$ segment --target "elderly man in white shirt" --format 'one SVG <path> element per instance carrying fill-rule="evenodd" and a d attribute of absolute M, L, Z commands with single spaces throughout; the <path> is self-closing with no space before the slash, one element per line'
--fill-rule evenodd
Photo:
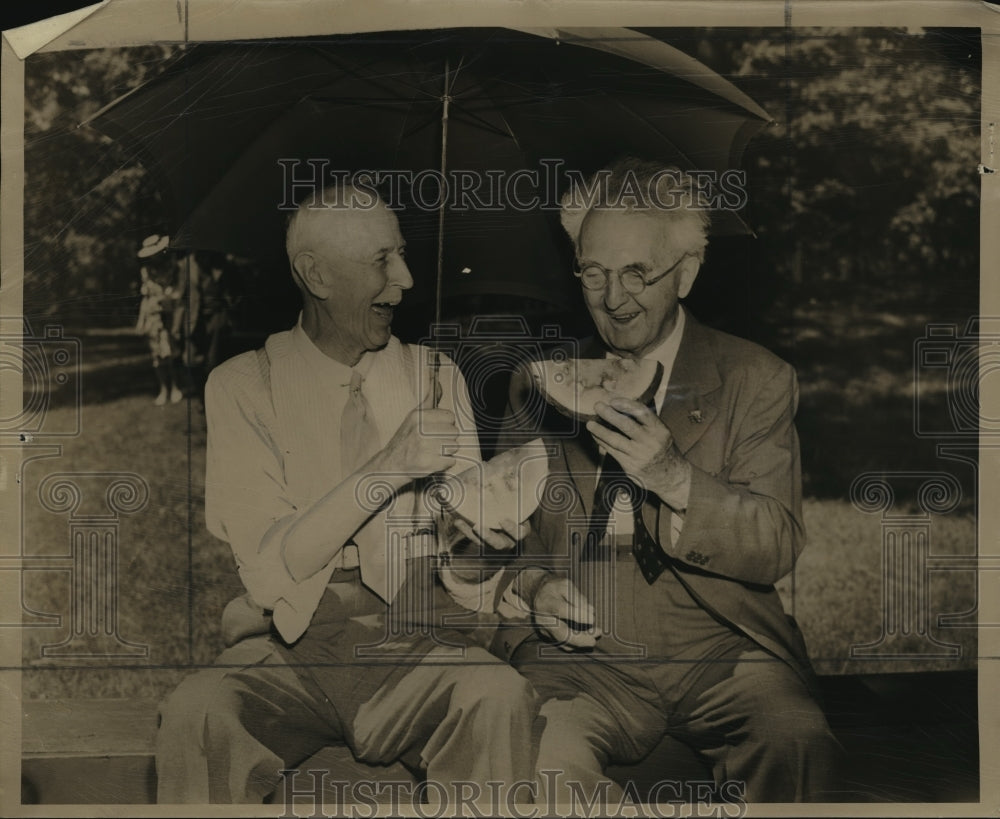
<path fill-rule="evenodd" d="M 290 218 L 286 250 L 304 305 L 297 327 L 269 337 L 263 349 L 240 355 L 214 370 L 206 388 L 208 431 L 206 514 L 208 529 L 231 545 L 248 596 L 228 607 L 223 626 L 230 646 L 213 666 L 188 677 L 163 705 L 157 748 L 159 802 L 261 802 L 278 785 L 281 770 L 292 768 L 328 743 L 345 741 L 358 759 L 374 763 L 419 758 L 428 779 L 440 784 L 473 783 L 486 795 L 492 782 L 511 784 L 532 778 L 531 727 L 537 711 L 533 689 L 518 673 L 483 649 L 482 631 L 441 625 L 460 611 L 475 623 L 475 615 L 457 606 L 435 579 L 435 538 L 414 522 L 414 481 L 479 458 L 477 441 L 459 435 L 453 408 L 469 400 L 463 381 L 422 376 L 427 350 L 402 344 L 390 333 L 393 310 L 412 283 L 396 216 L 370 193 L 345 186 L 336 207 L 317 196 Z M 513 546 L 511 537 L 490 533 L 482 537 L 495 546 Z M 400 511 L 410 511 L 410 531 L 400 531 Z M 272 614 L 271 634 L 259 633 Z"/>

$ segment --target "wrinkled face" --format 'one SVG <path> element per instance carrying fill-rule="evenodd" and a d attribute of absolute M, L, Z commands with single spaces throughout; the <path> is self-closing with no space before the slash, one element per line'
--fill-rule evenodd
<path fill-rule="evenodd" d="M 323 312 L 326 318 L 324 330 L 332 342 L 355 358 L 364 352 L 380 349 L 388 343 L 395 306 L 401 301 L 403 291 L 412 287 L 413 281 L 405 261 L 405 243 L 399 229 L 397 217 L 380 202 L 376 207 L 368 209 L 334 209 L 321 212 L 311 217 L 308 246 L 323 284 Z"/>
<path fill-rule="evenodd" d="M 610 349 L 621 356 L 639 358 L 656 348 L 674 328 L 678 311 L 678 299 L 688 295 L 700 265 L 694 256 L 688 256 L 668 275 L 636 294 L 629 293 L 623 287 L 618 273 L 627 267 L 639 268 L 647 280 L 655 278 L 678 262 L 686 251 L 671 244 L 668 224 L 661 218 L 641 212 L 594 210 L 583 220 L 577 256 L 581 267 L 593 262 L 612 272 L 604 289 L 595 290 L 583 289 L 585 301 L 599 333 Z"/>

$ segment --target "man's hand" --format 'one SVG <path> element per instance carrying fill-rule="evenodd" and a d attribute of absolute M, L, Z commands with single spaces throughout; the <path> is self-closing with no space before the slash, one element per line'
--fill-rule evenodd
<path fill-rule="evenodd" d="M 446 470 L 455 463 L 454 453 L 458 450 L 458 433 L 454 413 L 449 410 L 434 408 L 441 393 L 440 384 L 434 378 L 421 404 L 409 413 L 386 446 L 375 456 L 378 461 L 375 469 L 365 469 L 371 471 L 405 474 L 415 478 Z"/>
<path fill-rule="evenodd" d="M 537 590 L 531 605 L 536 627 L 542 635 L 547 637 L 564 650 L 570 651 L 574 649 L 593 648 L 600 635 L 594 625 L 595 615 L 593 607 L 567 578 L 552 577 L 544 581 Z"/>
<path fill-rule="evenodd" d="M 587 428 L 601 448 L 616 459 L 626 474 L 648 491 L 654 492 L 665 503 L 679 513 L 686 509 L 690 490 L 691 466 L 677 451 L 671 432 L 650 408 L 631 399 L 615 397 L 609 402 L 597 402 L 594 410 L 611 428 L 604 426 L 596 421 L 588 421 Z"/>

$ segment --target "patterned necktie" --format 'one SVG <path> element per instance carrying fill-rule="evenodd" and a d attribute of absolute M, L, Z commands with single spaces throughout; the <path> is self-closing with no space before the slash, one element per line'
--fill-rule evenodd
<path fill-rule="evenodd" d="M 349 395 L 342 414 L 340 431 L 341 439 L 341 455 L 343 476 L 347 477 L 361 466 L 379 450 L 380 444 L 378 429 L 374 419 L 371 407 L 362 391 L 363 376 L 353 369 L 349 389 Z"/>
<path fill-rule="evenodd" d="M 641 512 L 644 497 L 640 497 L 634 508 L 635 525 L 633 538 L 632 551 L 642 573 L 648 584 L 652 585 L 668 565 L 666 556 L 660 546 L 646 528 Z"/>
<path fill-rule="evenodd" d="M 588 533 L 582 556 L 583 561 L 594 561 L 611 559 L 611 549 L 606 534 L 612 508 L 617 494 L 625 490 L 631 502 L 634 522 L 632 552 L 647 583 L 652 585 L 667 567 L 667 559 L 660 546 L 647 530 L 641 512 L 646 494 L 626 476 L 620 465 L 611 455 L 605 455 L 602 465 L 601 474 L 596 487 L 592 512 L 588 522 Z"/>
<path fill-rule="evenodd" d="M 341 417 L 341 449 L 342 475 L 346 478 L 367 462 L 380 448 L 379 432 L 370 406 L 361 389 L 364 376 L 352 369 L 349 395 Z M 377 532 L 374 527 L 363 527 L 344 545 L 341 566 L 347 570 L 361 565 L 362 580 L 373 581 L 383 573 L 384 564 L 385 536 L 380 528 Z"/>

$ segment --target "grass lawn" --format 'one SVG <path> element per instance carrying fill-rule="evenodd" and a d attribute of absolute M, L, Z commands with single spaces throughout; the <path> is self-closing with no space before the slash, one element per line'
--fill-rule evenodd
<path fill-rule="evenodd" d="M 154 407 L 156 385 L 140 339 L 120 334 L 84 336 L 82 434 L 63 440 L 61 456 L 28 462 L 23 472 L 23 551 L 29 556 L 53 556 L 69 553 L 68 516 L 45 510 L 38 498 L 39 482 L 50 473 L 134 472 L 149 486 L 149 501 L 141 511 L 120 518 L 118 635 L 129 642 L 148 646 L 148 657 L 140 659 L 103 658 L 53 661 L 41 657 L 41 646 L 60 642 L 68 635 L 71 593 L 68 571 L 25 572 L 23 602 L 30 611 L 63 615 L 62 625 L 23 629 L 24 696 L 28 698 L 85 697 L 160 697 L 194 666 L 210 663 L 221 648 L 219 620 L 223 605 L 242 590 L 228 548 L 205 531 L 203 505 L 205 438 L 203 417 L 194 403 Z M 787 608 L 796 614 L 820 673 L 871 673 L 898 670 L 927 670 L 975 666 L 975 628 L 931 628 L 936 639 L 962 647 L 959 659 L 850 659 L 850 646 L 875 641 L 882 631 L 882 533 L 879 515 L 861 513 L 844 497 L 808 498 L 805 509 L 810 542 L 794 574 L 780 584 Z M 938 615 L 971 610 L 975 603 L 975 577 L 972 571 L 931 572 L 928 610 L 932 627 Z M 976 530 L 974 513 L 966 506 L 956 513 L 928 519 L 931 555 L 974 555 Z M 56 393 L 51 411 L 54 421 L 68 422 L 77 410 Z M 904 649 L 909 653 L 928 644 L 919 634 L 911 634 Z M 83 500 L 100 507 L 102 496 Z"/>
<path fill-rule="evenodd" d="M 883 605 L 882 532 L 880 515 L 861 513 L 849 501 L 807 499 L 803 508 L 809 541 L 792 574 L 778 584 L 787 611 L 795 616 L 803 632 L 815 669 L 822 674 L 862 674 L 941 670 L 975 667 L 977 654 L 975 615 L 967 622 L 974 627 L 937 627 L 937 616 L 970 611 L 976 604 L 976 577 L 974 571 L 931 571 L 927 587 L 926 607 L 928 634 L 910 633 L 891 645 L 882 644 L 883 655 L 851 659 L 851 647 L 877 641 L 883 632 Z M 974 555 L 976 548 L 976 525 L 972 513 L 932 516 L 928 519 L 930 555 Z M 926 638 L 958 646 L 960 655 L 951 659 L 938 657 L 944 650 Z M 918 657 L 889 657 L 888 654 L 914 654 Z"/>

